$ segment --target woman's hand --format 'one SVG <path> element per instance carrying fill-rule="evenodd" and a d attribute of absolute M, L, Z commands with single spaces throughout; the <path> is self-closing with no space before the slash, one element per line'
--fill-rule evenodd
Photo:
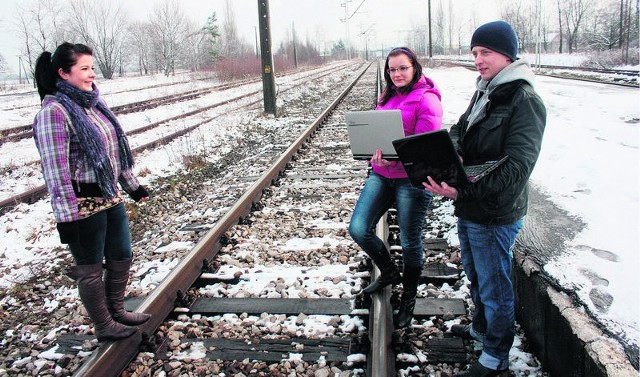
<path fill-rule="evenodd" d="M 134 191 L 130 193 L 129 194 L 132 199 L 137 202 L 141 202 L 146 201 L 148 200 L 150 195 L 149 193 L 144 186 L 140 185 L 139 186 L 135 191 Z"/>
<path fill-rule="evenodd" d="M 375 164 L 379 166 L 387 166 L 389 165 L 389 161 L 385 159 L 382 158 L 382 150 L 380 149 L 376 149 L 370 161 L 373 164 Z"/>
<path fill-rule="evenodd" d="M 455 200 L 457 199 L 458 192 L 456 188 L 449 186 L 445 181 L 439 184 L 434 181 L 432 177 L 428 176 L 427 178 L 428 182 L 424 182 L 422 183 L 426 190 Z"/>

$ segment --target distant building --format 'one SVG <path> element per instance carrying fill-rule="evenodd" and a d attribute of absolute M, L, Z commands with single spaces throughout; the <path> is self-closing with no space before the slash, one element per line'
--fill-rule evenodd
<path fill-rule="evenodd" d="M 551 33 L 547 33 L 542 36 L 541 45 L 541 53 L 558 53 L 560 45 L 560 33 L 556 32 Z M 536 52 L 536 42 L 535 37 L 525 46 L 519 46 L 519 52 L 523 52 L 532 53 Z M 567 52 L 568 44 L 566 38 L 563 38 L 563 52 Z"/>
<path fill-rule="evenodd" d="M 546 34 L 544 38 L 542 52 L 555 53 L 559 52 L 561 38 L 561 34 L 557 32 L 551 33 Z M 568 44 L 567 40 L 563 36 L 563 50 L 566 50 L 568 48 Z M 567 51 L 562 51 L 565 52 Z"/>

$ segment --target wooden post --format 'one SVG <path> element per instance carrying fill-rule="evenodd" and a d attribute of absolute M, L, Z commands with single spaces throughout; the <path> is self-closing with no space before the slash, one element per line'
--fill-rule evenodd
<path fill-rule="evenodd" d="M 263 86 L 264 108 L 264 112 L 273 114 L 277 117 L 276 110 L 275 74 L 273 64 L 273 60 L 271 46 L 270 21 L 269 10 L 269 0 L 258 0 L 259 19 L 260 39 L 261 62 Z"/>

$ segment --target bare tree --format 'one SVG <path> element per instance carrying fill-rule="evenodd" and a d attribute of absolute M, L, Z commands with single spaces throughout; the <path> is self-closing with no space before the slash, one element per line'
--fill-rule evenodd
<path fill-rule="evenodd" d="M 136 22 L 138 21 L 128 24 L 128 44 L 132 47 L 130 53 L 133 56 L 129 56 L 136 62 L 140 75 L 145 75 L 153 73 L 157 67 L 152 64 L 153 48 L 153 38 L 152 25 L 147 22 Z"/>
<path fill-rule="evenodd" d="M 244 55 L 247 51 L 247 45 L 240 39 L 236 23 L 235 14 L 230 0 L 225 0 L 224 17 L 222 21 L 221 45 L 222 51 L 222 55 L 226 57 L 239 57 Z"/>
<path fill-rule="evenodd" d="M 560 16 L 564 21 L 569 53 L 577 51 L 578 43 L 579 30 L 582 26 L 582 22 L 585 16 L 586 11 L 592 7 L 591 0 L 562 0 L 564 5 L 560 7 L 560 0 L 558 0 Z"/>
<path fill-rule="evenodd" d="M 187 63 L 192 71 L 197 71 L 201 69 L 205 62 L 205 52 L 204 42 L 207 36 L 207 35 L 203 28 L 197 25 L 191 21 L 187 21 L 185 26 L 186 28 L 186 34 L 184 42 L 190 48 L 182 49 L 182 54 L 186 63 Z"/>
<path fill-rule="evenodd" d="M 434 54 L 445 54 L 444 44 L 445 36 L 445 29 L 446 25 L 444 12 L 443 7 L 442 0 L 439 0 L 435 7 L 435 14 L 432 18 L 432 46 Z"/>
<path fill-rule="evenodd" d="M 447 14 L 448 24 L 447 37 L 448 35 L 448 49 L 450 53 L 453 50 L 454 32 L 456 29 L 456 21 L 454 15 L 455 14 L 454 5 L 453 1 L 449 1 L 448 6 Z M 461 38 L 461 33 L 458 29 L 458 38 Z"/>
<path fill-rule="evenodd" d="M 9 72 L 9 68 L 7 62 L 2 54 L 0 54 L 0 74 L 5 74 Z"/>
<path fill-rule="evenodd" d="M 44 48 L 33 44 L 38 42 L 37 41 L 30 31 L 31 20 L 25 13 L 16 12 L 16 24 L 19 31 L 21 35 L 23 42 L 23 46 L 21 50 L 21 54 L 25 55 L 30 72 L 33 77 L 34 74 L 35 61 L 37 58 L 35 51 L 44 51 Z"/>
<path fill-rule="evenodd" d="M 70 10 L 69 23 L 74 33 L 86 44 L 93 48 L 96 62 L 104 78 L 111 79 L 121 62 L 120 51 L 126 35 L 122 32 L 127 27 L 127 18 L 120 6 L 110 1 L 88 0 L 73 0 L 69 2 Z"/>
<path fill-rule="evenodd" d="M 534 46 L 537 27 L 535 17 L 532 16 L 536 14 L 535 4 L 531 2 L 521 2 L 516 0 L 512 0 L 508 2 L 505 2 L 501 11 L 502 18 L 513 26 L 516 32 L 518 38 L 518 42 L 520 50 L 527 52 Z"/>
<path fill-rule="evenodd" d="M 545 0 L 541 3 L 540 18 L 540 31 L 542 40 L 540 41 L 544 48 L 544 52 L 550 52 L 551 43 L 553 40 L 553 34 L 551 32 L 556 30 L 555 27 L 552 16 L 555 12 L 553 8 L 553 0 Z M 550 41 L 549 37 L 552 38 Z"/>
<path fill-rule="evenodd" d="M 583 33 L 586 46 L 595 50 L 610 50 L 618 47 L 620 42 L 620 34 L 618 33 L 619 27 L 617 11 L 617 5 L 612 3 L 607 4 L 600 4 L 591 11 L 588 20 L 585 24 Z"/>
<path fill-rule="evenodd" d="M 635 12 L 633 11 L 632 0 L 626 0 L 626 6 L 621 6 L 621 21 L 624 32 L 621 33 L 621 40 L 624 42 L 620 45 L 623 51 L 623 56 L 624 62 L 628 64 L 630 59 L 629 55 L 630 43 L 635 40 L 635 46 L 638 46 L 639 39 L 640 19 L 639 20 L 640 7 L 639 0 L 635 0 Z"/>
<path fill-rule="evenodd" d="M 186 19 L 178 1 L 174 0 L 164 0 L 155 7 L 150 19 L 155 47 L 155 51 L 159 62 L 165 75 L 175 74 L 175 69 L 178 62 L 180 51 L 179 52 L 180 43 L 184 38 L 186 34 Z"/>
<path fill-rule="evenodd" d="M 61 25 L 64 25 L 62 13 L 62 9 L 56 1 L 38 0 L 34 1 L 22 3 L 16 7 L 14 22 L 15 29 L 22 40 L 21 54 L 25 57 L 26 64 L 31 75 L 34 73 L 35 60 L 44 51 L 52 51 L 64 40 L 68 33 Z"/>

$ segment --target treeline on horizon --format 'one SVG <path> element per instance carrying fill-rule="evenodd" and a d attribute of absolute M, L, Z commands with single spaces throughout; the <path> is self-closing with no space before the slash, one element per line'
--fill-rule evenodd
<path fill-rule="evenodd" d="M 22 74 L 32 76 L 36 58 L 45 50 L 52 52 L 62 41 L 72 41 L 93 47 L 96 67 L 105 79 L 132 73 L 143 75 L 162 73 L 168 76 L 180 70 L 217 72 L 223 80 L 260 74 L 260 62 L 257 29 L 255 42 L 248 42 L 239 35 L 231 0 L 225 0 L 223 15 L 211 14 L 204 25 L 198 25 L 185 15 L 183 4 L 177 0 L 157 0 L 145 21 L 132 21 L 122 6 L 109 1 L 89 0 L 27 0 L 16 6 L 15 14 L 3 21 L 12 23 L 12 27 L 22 46 L 20 59 Z M 593 64 L 605 67 L 638 64 L 639 0 L 541 0 L 535 1 L 503 0 L 500 4 L 500 17 L 511 23 L 517 31 L 521 53 L 593 53 Z M 406 45 L 413 47 L 420 55 L 466 55 L 469 31 L 478 26 L 474 19 L 462 20 L 455 0 L 434 0 L 432 6 L 430 44 L 428 22 L 405 32 Z M 326 61 L 357 57 L 367 58 L 383 56 L 384 51 L 369 51 L 369 42 L 355 48 L 353 41 L 338 40 L 327 43 L 314 40 L 307 36 L 304 40 L 298 39 L 292 25 L 287 39 L 273 46 L 274 66 L 283 71 L 299 65 L 318 65 Z M 6 60 L 0 54 L 0 74 L 8 71 Z"/>

